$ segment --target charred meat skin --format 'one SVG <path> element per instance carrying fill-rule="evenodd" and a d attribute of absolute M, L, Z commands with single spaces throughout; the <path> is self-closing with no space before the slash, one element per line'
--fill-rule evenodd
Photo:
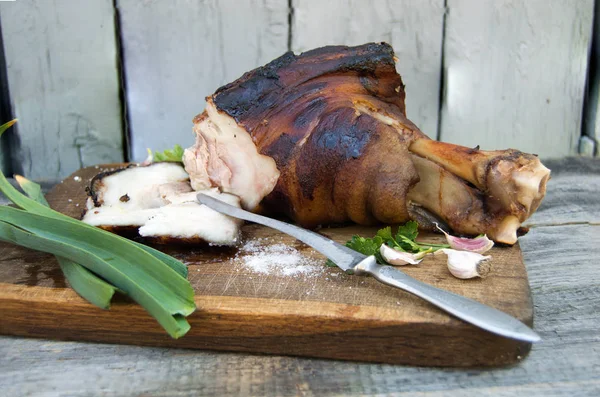
<path fill-rule="evenodd" d="M 418 175 L 408 155 L 408 146 L 416 136 L 423 136 L 404 116 L 404 85 L 396 71 L 392 48 L 385 44 L 371 44 L 355 48 L 339 46 L 317 49 L 298 56 L 288 53 L 265 66 L 245 74 L 241 79 L 218 90 L 211 98 L 218 110 L 234 118 L 237 123 L 249 132 L 260 153 L 273 158 L 281 175 L 275 189 L 262 201 L 262 207 L 270 212 L 283 213 L 305 227 L 351 221 L 361 224 L 402 222 L 409 219 L 405 202 L 393 197 L 405 197 L 409 188 L 418 181 Z M 357 104 L 379 108 L 406 124 L 406 135 L 398 134 L 395 128 L 357 110 Z M 389 159 L 384 163 L 380 160 L 384 157 Z"/>
<path fill-rule="evenodd" d="M 297 55 L 287 53 L 266 65 L 251 71 L 207 97 L 207 110 L 195 119 L 196 145 L 188 150 L 184 162 L 194 184 L 193 170 L 200 170 L 199 175 L 209 175 L 210 185 L 240 196 L 246 209 L 284 214 L 306 227 L 352 221 L 364 225 L 376 223 L 401 223 L 415 217 L 415 209 L 434 215 L 458 233 L 467 234 L 486 233 L 498 242 L 515 243 L 518 226 L 536 209 L 544 195 L 549 172 L 536 157 L 515 150 L 497 151 L 481 151 L 431 140 L 406 118 L 404 84 L 396 70 L 393 49 L 386 43 L 371 43 L 356 47 L 334 46 L 320 48 Z M 219 145 L 219 135 L 224 133 L 229 136 L 248 135 L 259 156 L 274 160 L 272 168 L 264 158 L 245 168 L 262 170 L 262 179 L 251 177 L 259 172 L 249 172 L 243 180 L 256 180 L 255 186 L 247 183 L 243 186 L 230 182 L 231 176 L 244 171 L 224 144 Z M 195 155 L 212 144 L 211 156 Z"/>

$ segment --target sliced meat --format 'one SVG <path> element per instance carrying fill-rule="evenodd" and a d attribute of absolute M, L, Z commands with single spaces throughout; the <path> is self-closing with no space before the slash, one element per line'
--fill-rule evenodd
<path fill-rule="evenodd" d="M 148 166 L 125 168 L 112 173 L 100 174 L 92 180 L 86 211 L 82 219 L 86 223 L 119 233 L 127 233 L 134 229 L 141 236 L 160 243 L 196 243 L 205 242 L 217 245 L 235 245 L 238 241 L 242 221 L 221 214 L 199 203 L 196 198 L 197 192 L 192 191 L 188 176 L 181 165 L 174 163 L 156 163 Z M 241 206 L 237 196 L 219 192 L 216 188 L 203 190 L 203 192 L 234 206 Z"/>

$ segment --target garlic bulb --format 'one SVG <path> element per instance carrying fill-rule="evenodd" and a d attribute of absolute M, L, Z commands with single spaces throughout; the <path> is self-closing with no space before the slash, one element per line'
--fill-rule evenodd
<path fill-rule="evenodd" d="M 442 252 L 446 254 L 448 258 L 447 265 L 451 274 L 456 277 L 462 279 L 468 279 L 476 277 L 486 277 L 490 272 L 492 267 L 488 261 L 492 256 L 484 256 L 476 252 L 462 251 L 451 249 L 443 249 L 436 251 L 436 254 Z"/>
<path fill-rule="evenodd" d="M 423 257 L 422 253 L 414 254 L 406 252 L 398 251 L 390 247 L 383 243 L 380 248 L 380 252 L 384 260 L 390 264 L 399 266 L 403 266 L 409 264 L 415 265 L 420 263 Z"/>
<path fill-rule="evenodd" d="M 436 224 L 436 227 L 445 234 L 446 239 L 451 248 L 457 250 L 474 252 L 480 254 L 482 254 L 488 251 L 494 246 L 494 242 L 485 235 L 480 237 L 472 238 L 474 239 L 453 236 L 447 233 Z"/>

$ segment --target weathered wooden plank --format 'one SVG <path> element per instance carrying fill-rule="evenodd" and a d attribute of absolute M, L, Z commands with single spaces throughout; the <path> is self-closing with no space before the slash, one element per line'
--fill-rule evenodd
<path fill-rule="evenodd" d="M 444 49 L 445 77 L 445 96 L 442 108 L 441 140 L 471 146 L 479 145 L 486 150 L 512 147 L 539 154 L 545 158 L 576 153 L 581 129 L 582 110 L 592 26 L 593 0 L 570 1 L 554 0 L 517 1 L 513 0 L 448 0 L 449 13 L 447 17 Z"/>
<path fill-rule="evenodd" d="M 480 369 L 462 370 L 369 364 L 276 356 L 270 357 L 184 350 L 20 339 L 0 337 L 0 363 L 3 369 L 0 373 L 0 383 L 9 395 L 42 395 L 41 390 L 56 390 L 68 395 L 81 396 L 97 394 L 101 391 L 107 395 L 275 395 L 279 396 L 312 395 L 384 395 L 402 392 L 408 395 L 444 396 L 484 394 L 494 396 L 521 395 L 546 397 L 579 395 L 594 396 L 600 389 L 596 371 L 600 366 L 600 335 L 597 331 L 600 320 L 600 290 L 596 281 L 600 273 L 597 264 L 600 226 L 566 226 L 537 228 L 522 240 L 536 307 L 535 328 L 543 336 L 543 342 L 535 345 L 528 358 L 515 366 L 498 370 Z M 92 375 L 95 382 L 86 381 Z"/>
<path fill-rule="evenodd" d="M 122 129 L 115 35 L 114 12 L 111 0 L 43 2 L 28 0 L 21 0 L 17 2 L 1 2 L 0 12 L 13 114 L 18 118 L 16 147 L 12 148 L 14 169 L 34 179 L 56 179 L 68 175 L 83 166 L 122 160 Z"/>
<path fill-rule="evenodd" d="M 600 175 L 600 159 L 588 159 L 584 162 L 582 158 L 569 158 L 560 160 L 544 162 L 553 171 L 547 186 L 547 194 L 541 205 L 531 218 L 525 221 L 524 225 L 532 227 L 571 224 L 578 223 L 582 224 L 586 223 L 600 225 Z"/>
<path fill-rule="evenodd" d="M 588 95 L 585 112 L 584 133 L 589 139 L 587 141 L 582 138 L 580 149 L 580 153 L 587 155 L 600 155 L 598 147 L 600 136 L 600 2 L 596 1 L 594 20 L 593 38 L 588 73 L 589 86 Z"/>
<path fill-rule="evenodd" d="M 176 2 L 160 1 L 117 0 L 117 6 L 120 14 L 129 117 L 132 159 L 137 161 L 146 157 L 146 148 L 160 150 L 171 147 L 176 143 L 187 146 L 193 142 L 192 127 L 192 118 L 204 109 L 205 103 L 204 98 L 221 85 L 239 77 L 246 71 L 263 64 L 287 51 L 288 21 L 288 4 L 286 0 L 238 0 L 180 1 Z"/>
<path fill-rule="evenodd" d="M 208 250 L 201 247 L 166 247 L 169 253 L 187 264 L 197 307 L 203 308 L 188 318 L 192 329 L 183 339 L 173 340 L 137 305 L 115 302 L 110 311 L 104 312 L 82 300 L 71 290 L 65 291 L 64 279 L 54 257 L 0 243 L 0 334 L 165 346 L 266 353 L 420 365 L 461 366 L 504 366 L 523 360 L 532 345 L 490 334 L 448 316 L 426 302 L 405 292 L 384 285 L 371 278 L 349 276 L 337 269 L 327 268 L 323 257 L 306 245 L 298 245 L 296 239 L 260 225 L 245 225 L 242 232 L 245 241 L 268 245 L 281 244 L 294 247 L 316 267 L 308 274 L 291 276 L 257 271 L 245 265 L 243 249 L 237 259 L 230 250 Z M 479 301 L 508 313 L 527 324 L 532 322 L 533 309 L 520 247 L 492 248 L 494 274 L 485 280 L 465 282 L 450 276 L 443 257 L 430 257 L 427 266 L 413 267 L 404 271 L 419 280 Z M 100 171 L 93 166 L 79 171 L 51 190 L 46 197 L 54 210 L 76 217 L 80 215 L 86 199 L 84 186 Z M 345 242 L 354 234 L 374 235 L 377 228 L 353 227 L 327 229 L 324 233 L 335 241 Z M 442 243 L 443 237 L 423 234 L 422 239 Z M 97 321 L 94 327 L 89 326 L 93 318 Z"/>
<path fill-rule="evenodd" d="M 76 396 L 101 395 L 160 395 L 177 396 L 200 395 L 273 395 L 282 396 L 395 394 L 436 396 L 459 395 L 487 395 L 568 396 L 577 395 L 596 396 L 600 390 L 597 374 L 600 363 L 600 292 L 597 281 L 600 275 L 597 259 L 600 254 L 600 226 L 574 225 L 537 227 L 521 239 L 535 306 L 535 328 L 543 336 L 543 342 L 534 346 L 528 358 L 516 366 L 499 370 L 479 369 L 463 370 L 367 364 L 314 359 L 191 351 L 187 350 L 51 341 L 6 337 L 0 337 L 0 389 L 7 395 L 48 395 L 59 394 Z M 582 175 L 599 174 L 600 160 L 571 158 L 548 163 L 556 177 L 581 170 Z M 553 210 L 560 212 L 564 200 L 554 200 L 547 213 Z M 578 196 L 573 196 L 573 205 L 577 205 Z M 594 187 L 590 186 L 586 195 L 592 193 Z"/>
<path fill-rule="evenodd" d="M 293 0 L 292 49 L 299 52 L 326 45 L 356 45 L 372 42 L 386 41 L 392 45 L 398 58 L 397 68 L 406 86 L 406 104 L 408 117 L 420 128 L 432 138 L 436 138 L 438 124 L 442 38 L 443 30 L 444 0 L 413 1 L 407 0 L 377 0 L 373 1 L 349 0 L 324 1 L 318 0 Z"/>

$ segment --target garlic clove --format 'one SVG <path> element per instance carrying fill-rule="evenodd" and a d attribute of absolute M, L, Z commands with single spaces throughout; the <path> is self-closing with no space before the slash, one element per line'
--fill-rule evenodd
<path fill-rule="evenodd" d="M 442 252 L 446 254 L 448 258 L 447 265 L 451 274 L 456 277 L 462 279 L 468 279 L 476 277 L 486 277 L 490 272 L 492 268 L 491 264 L 487 262 L 492 256 L 484 256 L 475 252 L 465 251 L 461 251 L 453 249 L 443 249 L 436 251 L 436 254 Z"/>
<path fill-rule="evenodd" d="M 482 254 L 488 251 L 494 246 L 494 242 L 485 235 L 480 237 L 477 237 L 472 239 L 453 236 L 447 233 L 436 224 L 436 227 L 445 234 L 446 239 L 451 248 L 456 250 L 474 252 L 480 254 Z"/>
<path fill-rule="evenodd" d="M 409 264 L 415 265 L 420 263 L 422 259 L 423 255 L 418 256 L 411 253 L 398 251 L 390 247 L 383 243 L 380 248 L 380 252 L 384 260 L 390 264 L 398 266 L 403 266 Z"/>

